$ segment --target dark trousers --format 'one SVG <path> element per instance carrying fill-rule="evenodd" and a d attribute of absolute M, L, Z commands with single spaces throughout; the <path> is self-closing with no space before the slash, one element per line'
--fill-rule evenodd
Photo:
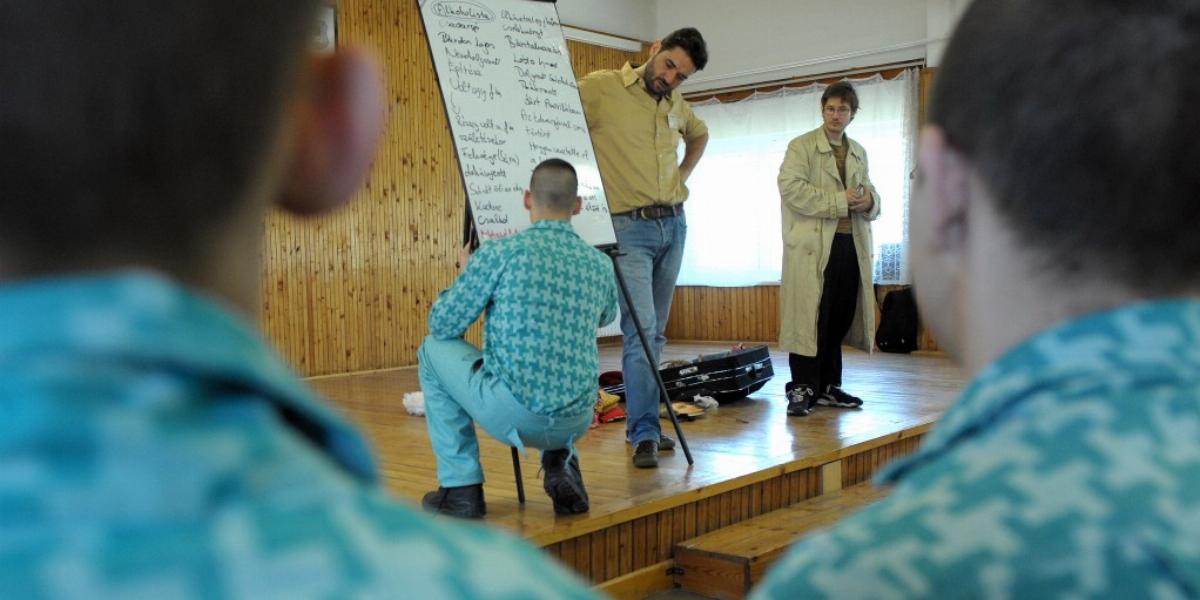
<path fill-rule="evenodd" d="M 817 324 L 817 356 L 811 357 L 789 353 L 789 364 L 792 382 L 798 385 L 811 385 L 820 395 L 828 385 L 840 386 L 842 373 L 842 342 L 852 324 L 858 300 L 860 277 L 857 255 L 852 234 L 835 234 L 825 272 Z"/>

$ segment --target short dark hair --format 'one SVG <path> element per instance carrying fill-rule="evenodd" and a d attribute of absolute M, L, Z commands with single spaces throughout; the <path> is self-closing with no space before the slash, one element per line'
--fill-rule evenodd
<path fill-rule="evenodd" d="M 1022 242 L 1038 255 L 1051 276 L 1102 276 L 1150 293 L 1168 293 L 1193 287 L 1200 273 L 1200 235 L 1191 229 L 1200 222 L 1200 123 L 1194 114 L 1200 98 L 1200 3 L 1182 0 L 976 0 L 965 13 L 948 46 L 937 74 L 928 112 L 930 122 L 942 128 L 949 144 L 970 159 L 995 199 L 997 210 Z"/>
<path fill-rule="evenodd" d="M 850 106 L 852 114 L 858 113 L 859 105 L 859 99 L 856 91 L 852 84 L 847 81 L 839 81 L 828 86 L 824 91 L 821 97 L 821 105 L 823 109 L 829 98 L 837 98 Z"/>
<path fill-rule="evenodd" d="M 675 30 L 661 40 L 661 50 L 668 50 L 674 48 L 681 48 L 690 58 L 698 71 L 704 69 L 708 60 L 708 55 L 705 41 L 700 32 L 691 26 Z"/>
<path fill-rule="evenodd" d="M 530 190 L 534 197 L 534 201 L 543 207 L 560 212 L 569 212 L 573 211 L 578 193 L 578 184 L 576 171 L 570 163 L 564 160 L 556 158 L 552 158 L 543 161 L 536 166 L 530 179 Z"/>
<path fill-rule="evenodd" d="M 172 0 L 117 0 L 94 7 L 86 3 L 48 0 L 6 3 L 0 49 L 0 253 L 16 271 L 57 270 L 95 261 L 97 254 L 111 253 L 124 259 L 160 253 L 181 257 L 195 250 L 233 215 L 262 167 L 263 156 L 282 119 L 284 85 L 293 79 L 315 21 L 317 0 Z"/>

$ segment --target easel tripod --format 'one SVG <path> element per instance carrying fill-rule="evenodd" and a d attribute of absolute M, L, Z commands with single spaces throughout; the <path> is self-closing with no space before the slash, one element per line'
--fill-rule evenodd
<path fill-rule="evenodd" d="M 639 341 L 651 370 L 654 375 L 659 394 L 660 402 L 664 402 L 666 411 L 671 421 L 681 448 L 689 465 L 694 465 L 694 460 L 677 416 L 674 410 L 664 382 L 659 371 L 647 337 L 635 308 L 619 264 L 618 257 L 622 255 L 619 250 L 619 246 L 615 244 L 598 248 L 611 258 L 618 285 L 638 335 Z"/>

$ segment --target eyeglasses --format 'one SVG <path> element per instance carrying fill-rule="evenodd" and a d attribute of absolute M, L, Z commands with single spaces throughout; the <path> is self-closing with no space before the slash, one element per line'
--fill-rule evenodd
<path fill-rule="evenodd" d="M 851 113 L 851 108 L 847 106 L 834 107 L 832 106 L 827 106 L 823 109 L 825 113 L 832 114 L 846 115 Z"/>

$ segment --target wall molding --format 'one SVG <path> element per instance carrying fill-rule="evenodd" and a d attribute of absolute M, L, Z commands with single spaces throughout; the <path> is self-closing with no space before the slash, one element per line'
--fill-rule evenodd
<path fill-rule="evenodd" d="M 617 49 L 622 51 L 638 53 L 642 51 L 643 42 L 636 40 L 570 26 L 562 24 L 561 28 L 565 38 L 592 45 Z"/>
<path fill-rule="evenodd" d="M 924 53 L 929 44 L 946 40 L 945 36 L 912 41 L 876 48 L 852 51 L 804 60 L 786 64 L 750 69 L 714 76 L 695 75 L 679 90 L 685 94 L 694 94 L 711 90 L 745 85 L 749 82 L 759 81 L 783 80 L 797 76 L 797 71 L 825 64 L 830 64 L 842 61 L 910 50 L 919 49 Z"/>

